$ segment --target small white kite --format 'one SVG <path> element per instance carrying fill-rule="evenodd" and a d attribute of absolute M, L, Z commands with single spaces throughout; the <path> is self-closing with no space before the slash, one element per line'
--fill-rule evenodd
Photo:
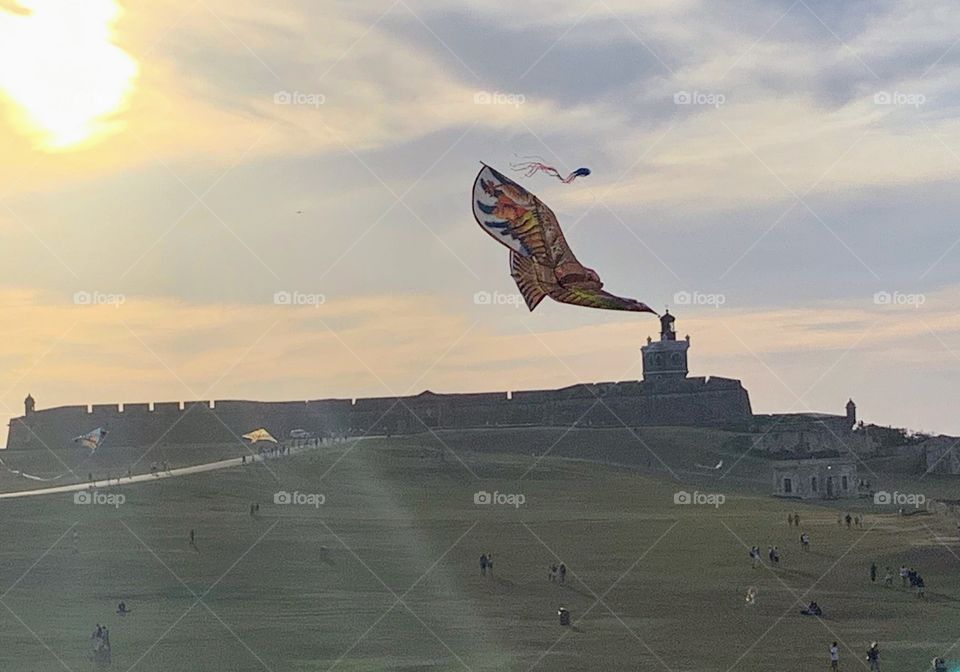
<path fill-rule="evenodd" d="M 99 448 L 108 433 L 103 427 L 99 427 L 87 433 L 76 437 L 72 441 L 82 447 L 87 448 L 93 453 Z"/>
<path fill-rule="evenodd" d="M 717 464 L 711 467 L 707 465 L 697 464 L 695 466 L 701 469 L 704 469 L 716 471 L 722 469 L 724 461 L 721 459 Z"/>

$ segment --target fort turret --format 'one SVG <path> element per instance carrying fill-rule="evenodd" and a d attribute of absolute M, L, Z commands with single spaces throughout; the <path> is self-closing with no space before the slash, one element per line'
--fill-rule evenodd
<path fill-rule="evenodd" d="M 660 341 L 654 341 L 648 337 L 647 344 L 641 348 L 644 381 L 649 381 L 667 379 L 685 379 L 688 374 L 687 352 L 690 346 L 690 337 L 686 336 L 684 340 L 677 340 L 675 324 L 676 318 L 667 310 L 660 319 L 661 324 Z"/>

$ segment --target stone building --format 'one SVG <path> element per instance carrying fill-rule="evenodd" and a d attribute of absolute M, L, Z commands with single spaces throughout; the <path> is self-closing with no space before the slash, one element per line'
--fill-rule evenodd
<path fill-rule="evenodd" d="M 960 438 L 942 435 L 925 440 L 918 447 L 925 464 L 925 472 L 932 473 L 954 475 L 960 475 Z"/>
<path fill-rule="evenodd" d="M 775 454 L 805 456 L 803 455 L 832 453 L 841 454 L 871 454 L 876 448 L 874 444 L 865 434 L 853 432 L 857 419 L 855 403 L 851 399 L 846 403 L 844 415 L 811 412 L 761 415 L 754 415 L 752 420 L 753 448 L 760 452 Z"/>
<path fill-rule="evenodd" d="M 858 479 L 856 462 L 850 459 L 839 457 L 831 458 L 814 458 L 779 460 L 772 463 L 773 475 L 774 496 L 807 500 L 812 499 L 824 499 L 853 498 L 858 496 Z"/>

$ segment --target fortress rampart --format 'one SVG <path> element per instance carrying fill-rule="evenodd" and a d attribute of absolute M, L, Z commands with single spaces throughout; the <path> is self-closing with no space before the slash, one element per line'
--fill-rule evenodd
<path fill-rule="evenodd" d="M 230 442 L 253 429 L 264 427 L 280 440 L 297 428 L 318 435 L 406 434 L 438 429 L 528 425 L 559 426 L 701 426 L 737 429 L 749 427 L 752 416 L 749 395 L 737 379 L 715 378 L 669 378 L 613 383 L 579 384 L 555 390 L 453 394 L 437 394 L 427 391 L 415 396 L 275 402 L 235 400 L 134 403 L 118 405 L 70 406 L 34 410 L 31 401 L 25 414 L 10 421 L 7 449 L 59 448 L 70 445 L 73 438 L 101 426 L 108 430 L 108 443 L 115 446 Z"/>

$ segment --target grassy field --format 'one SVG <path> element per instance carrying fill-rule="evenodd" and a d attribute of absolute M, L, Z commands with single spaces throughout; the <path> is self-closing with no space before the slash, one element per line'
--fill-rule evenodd
<path fill-rule="evenodd" d="M 441 460 L 437 438 L 429 435 L 341 444 L 257 465 L 105 490 L 125 496 L 122 504 L 76 504 L 71 494 L 4 501 L 0 523 L 0 670 L 91 670 L 89 635 L 98 621 L 110 626 L 115 669 L 128 670 L 629 670 L 828 670 L 827 646 L 840 640 L 843 670 L 860 670 L 868 641 L 880 640 L 885 670 L 925 670 L 934 653 L 960 659 L 960 591 L 960 548 L 952 522 L 932 516 L 899 517 L 862 501 L 850 507 L 867 513 L 864 531 L 838 527 L 836 509 L 766 498 L 764 463 L 748 454 L 742 471 L 722 480 L 692 466 L 724 454 L 725 441 L 651 430 L 643 436 L 664 463 L 634 439 L 632 447 L 603 432 L 572 432 L 559 442 L 552 431 L 442 433 L 440 438 L 455 451 Z M 929 599 L 869 582 L 869 563 L 896 568 L 905 563 L 922 571 Z M 751 569 L 746 546 L 780 547 L 781 567 Z M 673 504 L 679 489 L 725 495 L 720 506 Z M 522 506 L 473 503 L 477 491 L 524 495 Z M 273 503 L 277 491 L 324 495 L 322 505 Z M 547 581 L 548 567 L 562 560 L 570 568 L 565 586 Z M 822 620 L 799 615 L 800 607 L 813 598 L 826 610 Z M 481 576 L 477 560 L 484 551 L 495 557 L 494 576 Z M 555 612 L 561 604 L 573 612 L 573 628 L 560 627 Z M 143 454 L 132 450 L 112 455 L 110 469 Z M 802 554 L 796 539 L 802 529 L 811 534 L 812 550 Z M 744 595 L 750 586 L 758 590 L 758 604 L 745 605 Z M 785 525 L 790 512 L 801 514 L 800 530 Z M 133 611 L 126 617 L 114 615 L 120 599 Z M 250 502 L 261 502 L 259 516 L 249 516 Z M 585 455 L 617 466 L 576 461 Z M 196 530 L 196 549 L 188 544 L 189 529 Z"/>

